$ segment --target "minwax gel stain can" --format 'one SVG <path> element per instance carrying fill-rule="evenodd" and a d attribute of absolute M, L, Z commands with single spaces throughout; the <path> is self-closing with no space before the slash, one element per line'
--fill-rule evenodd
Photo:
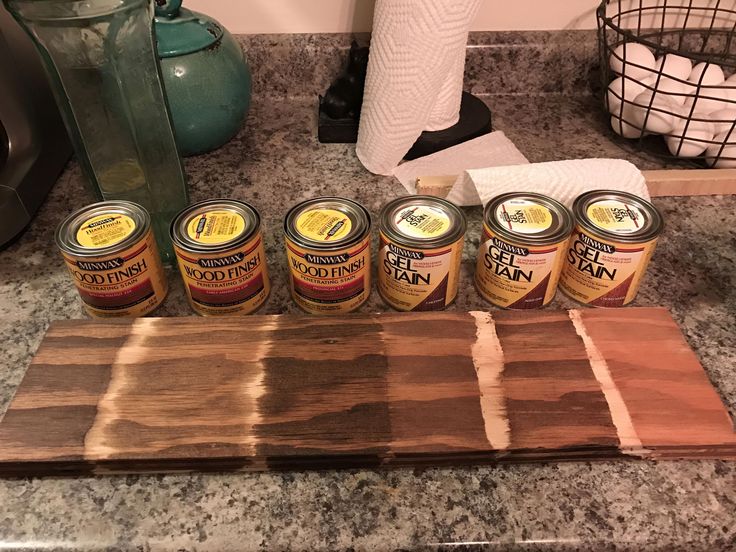
<path fill-rule="evenodd" d="M 380 214 L 380 248 L 378 256 L 378 289 L 384 301 L 396 310 L 405 311 L 419 311 L 440 310 L 452 303 L 456 298 L 464 238 L 467 224 L 464 214 L 451 202 L 436 197 L 419 195 L 399 198 L 386 205 Z"/>
<path fill-rule="evenodd" d="M 89 314 L 96 317 L 136 317 L 148 314 L 161 304 L 167 293 L 167 281 L 151 227 L 151 218 L 145 209 L 137 204 L 125 201 L 105 201 L 82 208 L 65 219 L 56 230 L 55 239 L 85 307 Z"/>
<path fill-rule="evenodd" d="M 205 316 L 250 314 L 263 305 L 269 295 L 270 287 L 259 213 L 245 202 L 227 199 L 214 199 L 192 205 L 180 212 L 173 220 L 170 231 L 179 268 L 192 309 L 199 314 Z"/>
<path fill-rule="evenodd" d="M 356 202 L 341 197 L 320 197 L 303 202 L 293 207 L 286 215 L 284 225 L 287 260 L 289 269 L 291 294 L 296 304 L 308 313 L 329 315 L 348 313 L 357 309 L 369 298 L 371 287 L 370 260 L 370 237 L 371 221 L 367 210 Z"/>
<path fill-rule="evenodd" d="M 496 197 L 485 206 L 483 221 L 483 234 L 479 246 L 475 276 L 475 284 L 482 297 L 497 306 L 512 309 L 532 309 L 547 305 L 554 297 L 573 225 L 572 216 L 566 207 L 554 199 L 535 193 L 507 193 Z"/>
<path fill-rule="evenodd" d="M 616 191 L 599 190 L 584 193 L 575 200 L 573 209 L 576 225 L 570 244 L 560 281 L 560 289 L 571 298 L 585 304 L 601 307 L 617 307 L 626 305 L 634 299 L 663 227 L 662 216 L 652 204 L 632 194 Z"/>

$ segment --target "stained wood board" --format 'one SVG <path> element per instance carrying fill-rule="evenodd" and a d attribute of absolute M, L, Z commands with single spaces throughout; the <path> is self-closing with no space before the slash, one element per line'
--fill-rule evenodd
<path fill-rule="evenodd" d="M 723 195 L 736 194 L 736 169 L 665 169 L 661 170 L 648 170 L 642 171 L 651 197 L 714 195 Z M 450 176 L 438 176 L 420 177 L 417 181 L 417 193 L 442 197 L 446 197 L 455 182 L 457 175 Z"/>
<path fill-rule="evenodd" d="M 327 318 L 282 315 L 233 318 L 144 318 L 131 321 L 59 321 L 50 327 L 0 426 L 0 475 L 165 472 L 183 470 L 252 470 L 468 464 L 472 463 L 625 458 L 736 458 L 736 437 L 727 411 L 667 310 L 655 308 L 627 308 L 607 310 L 586 309 L 567 311 L 377 314 Z"/>

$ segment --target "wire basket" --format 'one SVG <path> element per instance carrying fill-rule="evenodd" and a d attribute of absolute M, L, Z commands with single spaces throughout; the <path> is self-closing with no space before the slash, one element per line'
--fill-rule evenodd
<path fill-rule="evenodd" d="M 604 105 L 610 114 L 612 129 L 622 137 L 634 140 L 639 148 L 672 157 L 693 159 L 708 166 L 721 168 L 736 167 L 736 2 L 686 0 L 680 2 L 603 0 L 597 10 L 599 52 Z M 656 140 L 649 139 L 648 135 L 662 135 L 667 150 Z"/>

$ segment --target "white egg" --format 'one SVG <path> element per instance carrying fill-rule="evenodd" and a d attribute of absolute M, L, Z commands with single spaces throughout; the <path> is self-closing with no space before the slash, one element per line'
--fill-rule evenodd
<path fill-rule="evenodd" d="M 687 80 L 691 74 L 692 68 L 692 62 L 687 58 L 673 54 L 667 54 L 657 59 L 655 65 L 655 69 L 657 73 L 661 72 L 662 74 L 676 79 Z"/>
<path fill-rule="evenodd" d="M 614 115 L 611 118 L 611 126 L 615 133 L 625 138 L 631 139 L 642 137 L 642 130 L 633 126 L 627 122 L 628 119 L 626 111 L 624 108 L 624 120 Z"/>
<path fill-rule="evenodd" d="M 721 86 L 727 90 L 729 99 L 734 103 L 733 108 L 736 108 L 736 73 L 727 78 Z"/>
<path fill-rule="evenodd" d="M 611 82 L 608 87 L 607 96 L 608 107 L 609 113 L 620 116 L 622 98 L 630 103 L 635 97 L 646 89 L 643 84 L 650 84 L 654 81 L 650 79 L 645 79 L 642 84 L 629 78 L 622 77 L 618 77 Z"/>
<path fill-rule="evenodd" d="M 689 95 L 694 94 L 695 88 L 690 82 L 682 82 L 668 77 L 662 76 L 657 83 L 656 77 L 652 79 L 654 83 L 654 87 L 658 94 L 659 95 L 664 95 L 679 105 L 683 105 Z"/>
<path fill-rule="evenodd" d="M 652 76 L 655 65 L 655 59 L 652 53 L 647 47 L 637 43 L 624 43 L 616 47 L 609 58 L 609 62 L 611 70 L 618 75 L 625 75 L 633 79 L 640 80 Z"/>
<path fill-rule="evenodd" d="M 729 108 L 732 105 L 730 101 L 730 92 L 727 88 L 713 87 L 702 87 L 695 96 L 687 97 L 684 106 L 688 113 L 694 104 L 694 108 L 693 113 L 698 113 L 707 114 L 716 111 Z"/>
<path fill-rule="evenodd" d="M 708 116 L 714 126 L 714 133 L 718 135 L 725 132 L 729 132 L 734 125 L 736 118 L 736 108 L 727 108 L 712 112 Z"/>
<path fill-rule="evenodd" d="M 708 146 L 706 150 L 706 162 L 711 166 L 718 168 L 736 168 L 736 131 L 732 132 L 727 131 L 717 134 L 713 140 L 715 143 Z"/>
<path fill-rule="evenodd" d="M 677 104 L 667 97 L 649 90 L 648 89 L 636 96 L 633 101 L 633 105 L 628 106 L 624 109 L 625 119 L 631 123 L 635 127 L 642 128 L 651 133 L 658 134 L 666 134 L 673 130 L 676 122 L 676 116 L 679 120 L 679 113 Z M 630 113 L 630 117 L 625 116 Z"/>
<path fill-rule="evenodd" d="M 703 121 L 690 121 L 689 125 L 686 120 L 679 120 L 675 125 L 673 130 L 665 139 L 668 148 L 671 153 L 680 157 L 696 157 L 705 151 L 714 135 L 714 128 L 711 123 Z M 684 129 L 687 124 L 687 130 Z"/>
<path fill-rule="evenodd" d="M 690 82 L 696 85 L 707 86 L 717 85 L 723 83 L 725 79 L 725 76 L 721 67 L 712 63 L 702 62 L 694 66 L 688 78 Z"/>

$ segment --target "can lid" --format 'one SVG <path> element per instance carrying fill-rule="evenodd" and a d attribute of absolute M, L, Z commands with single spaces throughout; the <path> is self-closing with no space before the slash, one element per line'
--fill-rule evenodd
<path fill-rule="evenodd" d="M 295 206 L 287 213 L 284 223 L 284 230 L 287 237 L 296 244 L 306 248 L 321 250 L 333 250 L 345 247 L 362 240 L 370 231 L 370 215 L 364 207 L 349 199 L 338 197 L 320 197 L 305 201 Z"/>
<path fill-rule="evenodd" d="M 260 226 L 260 216 L 254 208 L 245 202 L 229 199 L 213 199 L 194 204 L 181 211 L 173 220 L 170 229 L 171 238 L 174 244 L 187 251 L 207 253 L 218 252 L 236 247 L 246 242 L 256 233 Z"/>
<path fill-rule="evenodd" d="M 464 236 L 467 226 L 467 222 L 464 214 L 456 205 L 444 199 L 432 196 L 417 195 L 400 197 L 390 202 L 383 208 L 380 218 L 380 229 L 388 238 L 404 245 L 429 248 L 438 247 L 453 243 Z"/>
<path fill-rule="evenodd" d="M 58 247 L 63 251 L 76 256 L 85 257 L 96 257 L 112 254 L 123 250 L 140 239 L 150 228 L 150 216 L 144 208 L 135 203 L 119 200 L 113 200 L 95 203 L 82 208 L 69 215 L 57 228 L 55 238 Z"/>
<path fill-rule="evenodd" d="M 573 211 L 577 221 L 581 227 L 595 235 L 624 243 L 638 243 L 650 240 L 659 235 L 663 228 L 663 220 L 658 210 L 650 203 L 635 195 L 626 192 L 609 190 L 594 190 L 583 194 L 576 199 L 573 205 Z"/>
<path fill-rule="evenodd" d="M 499 195 L 488 203 L 484 211 L 484 222 L 491 230 L 501 238 L 523 245 L 546 245 L 560 242 L 571 234 L 573 226 L 573 218 L 568 209 L 558 201 L 541 194 L 512 192 Z"/>

